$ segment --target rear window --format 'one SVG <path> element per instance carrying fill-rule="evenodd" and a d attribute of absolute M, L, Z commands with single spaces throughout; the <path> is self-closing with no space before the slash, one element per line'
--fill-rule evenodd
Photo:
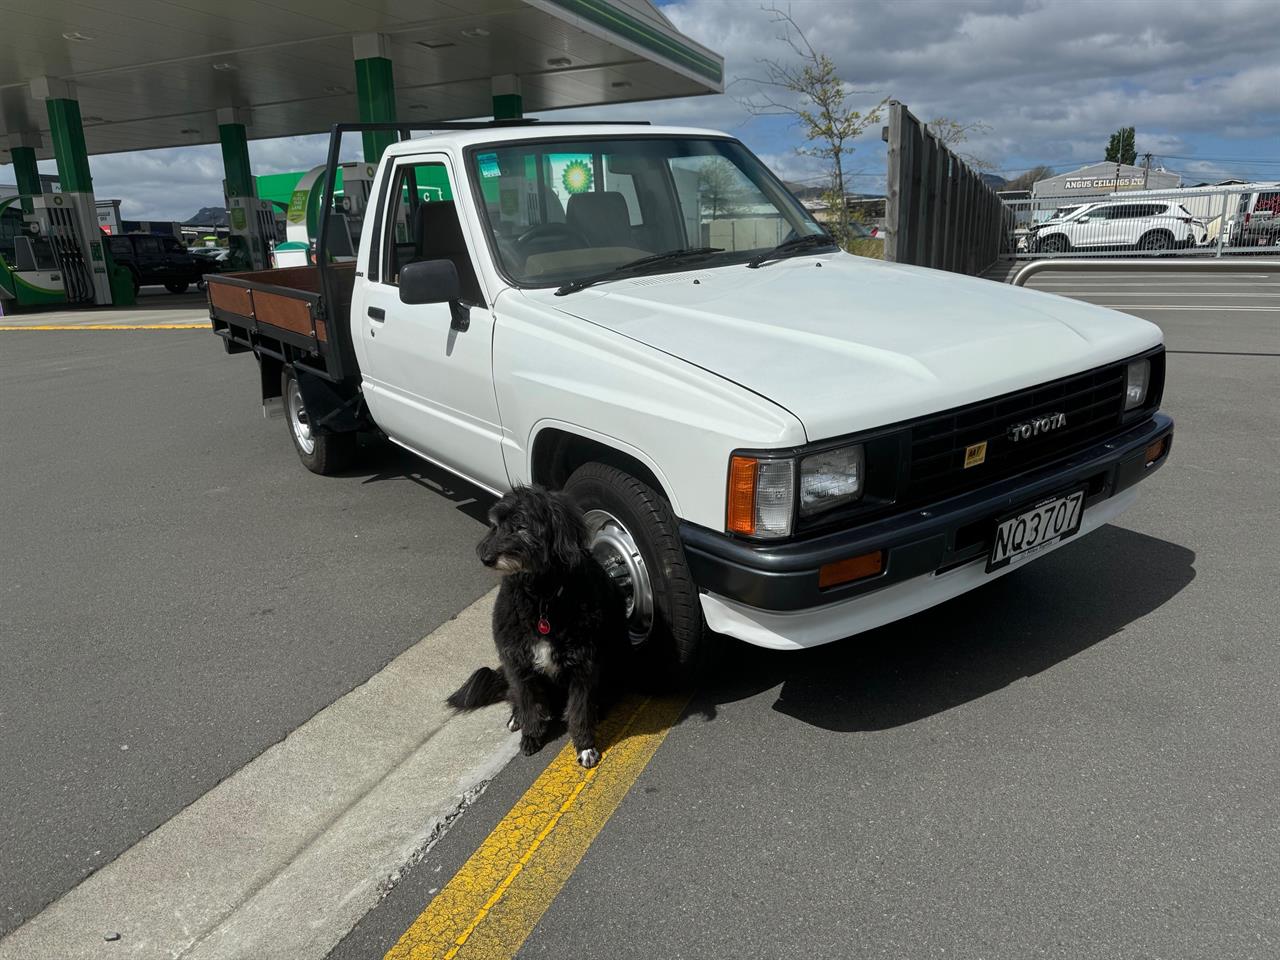
<path fill-rule="evenodd" d="M 1260 193 L 1254 207 L 1254 212 L 1262 212 L 1269 211 L 1273 213 L 1280 213 L 1280 192 L 1267 192 L 1265 193 Z"/>

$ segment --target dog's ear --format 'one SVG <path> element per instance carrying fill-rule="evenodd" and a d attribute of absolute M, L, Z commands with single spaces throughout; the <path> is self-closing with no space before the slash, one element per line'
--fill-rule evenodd
<path fill-rule="evenodd" d="M 566 566 L 574 566 L 579 562 L 586 549 L 586 528 L 581 512 L 573 501 L 563 493 L 557 491 L 547 493 L 547 501 L 551 531 L 551 551 L 555 559 Z"/>

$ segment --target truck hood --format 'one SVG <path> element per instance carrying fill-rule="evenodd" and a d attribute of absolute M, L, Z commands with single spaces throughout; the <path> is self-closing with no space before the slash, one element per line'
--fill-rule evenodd
<path fill-rule="evenodd" d="M 546 307 L 608 329 L 721 376 L 782 406 L 800 420 L 810 441 L 887 425 L 1067 376 L 1141 352 L 1163 342 L 1159 328 L 1144 320 L 1081 302 L 980 279 L 835 253 L 771 262 L 756 270 L 740 265 L 612 281 L 560 298 L 547 289 L 524 291 Z"/>

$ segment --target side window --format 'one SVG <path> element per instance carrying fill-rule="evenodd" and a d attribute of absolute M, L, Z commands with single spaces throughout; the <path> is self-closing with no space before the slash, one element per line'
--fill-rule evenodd
<path fill-rule="evenodd" d="M 158 256 L 160 253 L 160 245 L 157 239 L 153 237 L 140 237 L 135 240 L 137 250 L 141 254 L 151 256 Z"/>
<path fill-rule="evenodd" d="M 127 239 L 121 237 L 108 240 L 108 246 L 112 256 L 115 260 L 126 259 L 132 259 L 133 251 L 131 242 Z"/>
<path fill-rule="evenodd" d="M 461 302 L 484 307 L 485 302 L 466 241 L 445 165 L 439 162 L 400 165 L 394 169 L 388 192 L 383 238 L 381 282 L 398 287 L 400 273 L 404 266 L 415 261 L 450 260 L 457 271 L 461 289 Z"/>
<path fill-rule="evenodd" d="M 187 252 L 185 248 L 175 239 L 165 239 L 163 242 L 164 252 L 170 254 L 183 254 Z"/>
<path fill-rule="evenodd" d="M 1115 208 L 1111 207 L 1099 207 L 1091 210 L 1087 210 L 1083 212 L 1082 216 L 1087 217 L 1092 220 L 1105 220 L 1114 218 L 1112 212 Z"/>
<path fill-rule="evenodd" d="M 416 259 L 432 259 L 425 255 L 424 245 L 432 231 L 430 221 L 441 219 L 423 208 L 432 204 L 447 204 L 452 213 L 453 201 L 446 169 L 443 163 L 424 163 L 398 166 L 394 171 L 387 195 L 386 217 L 383 227 L 383 240 L 381 282 L 398 286 L 398 274 L 404 264 Z"/>

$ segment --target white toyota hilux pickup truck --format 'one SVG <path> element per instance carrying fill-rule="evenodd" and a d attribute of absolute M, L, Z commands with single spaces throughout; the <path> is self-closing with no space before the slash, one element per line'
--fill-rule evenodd
<path fill-rule="evenodd" d="M 208 278 L 211 323 L 229 352 L 254 351 L 260 362 L 263 402 L 279 399 L 302 462 L 320 474 L 346 469 L 359 431 L 370 430 L 496 494 L 529 482 L 567 490 L 585 510 L 596 554 L 626 594 L 633 640 L 676 666 L 697 661 L 710 631 L 771 648 L 802 648 L 833 641 L 897 620 L 968 591 L 1107 523 L 1135 502 L 1137 485 L 1163 463 L 1170 450 L 1173 422 L 1158 411 L 1166 372 L 1161 330 L 1149 322 L 1093 305 L 959 275 L 859 258 L 838 250 L 820 224 L 742 143 L 722 133 L 648 125 L 454 124 L 388 148 L 365 195 L 336 197 L 337 139 L 371 125 L 337 125 L 318 236 L 343 238 L 304 267 Z"/>

